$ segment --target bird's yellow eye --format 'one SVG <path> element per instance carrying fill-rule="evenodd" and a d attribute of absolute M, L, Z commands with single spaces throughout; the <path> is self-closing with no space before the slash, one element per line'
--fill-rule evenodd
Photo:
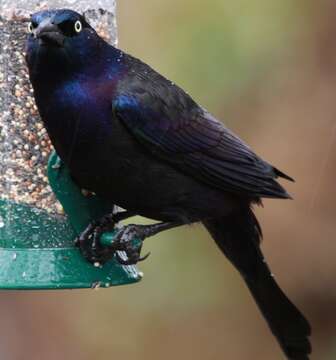
<path fill-rule="evenodd" d="M 30 22 L 29 21 L 28 25 L 27 29 L 28 27 L 28 32 L 31 33 L 32 33 L 34 28 L 32 22 Z"/>
<path fill-rule="evenodd" d="M 82 28 L 82 24 L 81 21 L 77 20 L 74 25 L 74 28 L 77 33 L 81 32 Z"/>

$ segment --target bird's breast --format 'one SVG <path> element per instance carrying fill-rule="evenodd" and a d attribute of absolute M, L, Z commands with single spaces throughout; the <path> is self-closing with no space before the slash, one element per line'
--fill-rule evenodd
<path fill-rule="evenodd" d="M 111 120 L 110 116 L 111 110 L 111 104 L 107 97 L 100 96 L 94 88 L 88 84 L 73 80 L 61 83 L 55 88 L 48 91 L 35 91 L 35 95 L 42 119 L 45 125 L 52 142 L 57 152 L 66 163 L 76 163 L 78 167 L 83 163 L 83 159 L 87 159 L 94 149 L 95 144 L 101 143 L 110 132 L 110 128 Z"/>

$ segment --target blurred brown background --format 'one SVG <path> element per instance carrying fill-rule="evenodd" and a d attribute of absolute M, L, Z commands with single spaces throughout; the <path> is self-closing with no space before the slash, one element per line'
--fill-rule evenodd
<path fill-rule="evenodd" d="M 336 163 L 336 2 L 332 0 L 207 0 L 144 0 L 140 1 L 120 0 L 118 15 L 120 47 L 141 58 L 182 87 L 251 145 L 256 152 L 296 179 L 296 184 L 285 183 L 295 201 L 267 200 L 257 212 L 264 231 L 263 251 L 280 285 L 311 321 L 313 328 L 313 360 L 336 360 L 336 191 L 335 187 Z M 143 281 L 136 285 L 105 290 L 32 293 L 0 293 L 0 360 L 58 359 L 99 360 L 122 358 L 128 360 L 156 359 L 213 360 L 221 359 L 244 360 L 279 360 L 284 358 L 239 276 L 219 252 L 207 233 L 199 225 L 172 231 L 146 241 L 146 249 L 153 253 L 141 267 L 145 274 Z"/>

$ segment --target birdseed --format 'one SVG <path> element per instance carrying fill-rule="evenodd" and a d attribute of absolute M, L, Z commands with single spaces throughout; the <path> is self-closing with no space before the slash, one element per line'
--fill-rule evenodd
<path fill-rule="evenodd" d="M 1 106 L 0 117 L 0 199 L 26 203 L 34 207 L 43 209 L 53 213 L 63 213 L 62 207 L 57 201 L 48 183 L 47 172 L 47 164 L 49 156 L 53 148 L 47 133 L 41 120 L 34 99 L 33 89 L 30 84 L 28 72 L 25 61 L 24 52 L 29 18 L 19 13 L 7 12 L 3 8 L 0 13 L 0 102 Z M 107 40 L 115 44 L 116 37 L 115 28 L 115 18 L 113 14 L 102 9 L 94 10 L 85 10 L 85 16 L 98 33 Z"/>

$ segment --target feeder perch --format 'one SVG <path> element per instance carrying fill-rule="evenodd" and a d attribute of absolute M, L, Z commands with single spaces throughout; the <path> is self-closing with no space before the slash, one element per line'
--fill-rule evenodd
<path fill-rule="evenodd" d="M 91 23 L 110 41 L 115 43 L 115 1 L 101 0 L 97 2 L 68 0 L 43 2 L 35 0 L 20 0 L 15 2 L 0 0 L 0 43 L 2 44 L 0 62 L 0 102 L 2 110 L 0 114 L 0 289 L 57 289 L 107 287 L 138 282 L 142 277 L 135 266 L 120 265 L 114 258 L 102 266 L 94 266 L 86 261 L 75 246 L 75 239 L 91 221 L 113 211 L 113 206 L 94 196 L 84 196 L 79 188 L 72 181 L 67 168 L 60 164 L 60 160 L 53 151 L 36 109 L 27 75 L 24 59 L 24 44 L 27 36 L 26 29 L 30 14 L 39 10 L 42 3 L 49 8 L 70 8 L 85 13 Z M 102 235 L 102 243 L 109 246 L 113 241 L 113 233 L 106 233 Z"/>
<path fill-rule="evenodd" d="M 122 266 L 114 259 L 102 266 L 94 266 L 83 259 L 79 251 L 74 245 L 74 240 L 79 233 L 84 230 L 88 223 L 112 211 L 111 204 L 106 203 L 94 196 L 87 197 L 83 196 L 81 191 L 72 181 L 68 171 L 64 166 L 59 166 L 60 160 L 54 152 L 49 161 L 48 172 L 50 184 L 56 196 L 61 203 L 67 215 L 67 219 L 61 216 L 51 216 L 45 211 L 22 204 L 0 201 L 0 217 L 5 219 L 9 210 L 12 217 L 9 228 L 2 221 L 0 231 L 0 288 L 13 289 L 53 289 L 103 287 L 132 283 L 140 280 L 141 276 L 135 266 Z M 104 244 L 109 246 L 113 241 L 113 233 L 107 233 L 103 235 Z"/>

